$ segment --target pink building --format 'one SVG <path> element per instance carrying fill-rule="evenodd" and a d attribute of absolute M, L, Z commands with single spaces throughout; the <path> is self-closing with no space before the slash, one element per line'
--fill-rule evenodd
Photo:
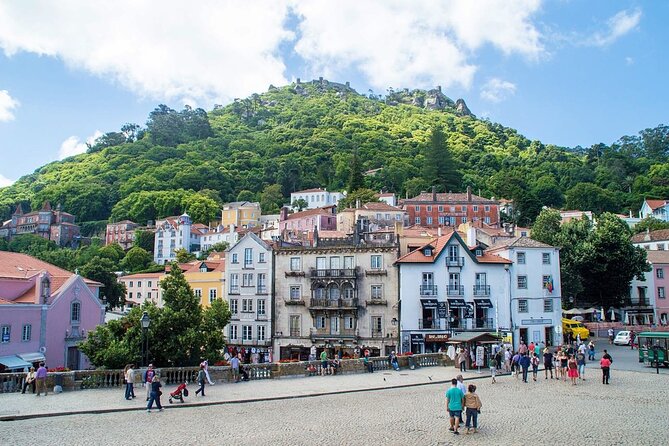
<path fill-rule="evenodd" d="M 653 289 L 650 291 L 654 294 L 655 300 L 655 309 L 656 321 L 663 325 L 669 324 L 669 300 L 667 297 L 667 291 L 669 291 L 669 251 L 647 251 L 648 260 L 652 267 L 652 271 L 646 274 L 652 275 L 652 282 Z"/>
<path fill-rule="evenodd" d="M 90 362 L 78 349 L 78 344 L 84 339 L 88 332 L 104 322 L 105 308 L 98 298 L 101 284 L 87 279 L 27 255 L 0 251 L 0 371 L 20 370 L 44 360 L 49 368 L 67 367 L 73 370 L 87 368 Z"/>
<path fill-rule="evenodd" d="M 54 212 L 50 204 L 47 200 L 40 210 L 24 214 L 22 206 L 18 205 L 10 220 L 0 228 L 0 236 L 9 239 L 22 234 L 34 234 L 55 242 L 60 246 L 67 247 L 78 247 L 80 236 L 80 231 L 79 226 L 75 224 L 75 217 L 71 214 L 61 211 L 59 204 Z"/>
<path fill-rule="evenodd" d="M 280 233 L 284 234 L 284 231 L 295 232 L 299 231 L 312 232 L 316 229 L 319 231 L 326 230 L 337 230 L 336 211 L 336 206 L 327 206 L 319 208 L 306 210 L 305 211 L 288 214 L 288 208 L 282 208 L 280 215 L 279 227 Z"/>

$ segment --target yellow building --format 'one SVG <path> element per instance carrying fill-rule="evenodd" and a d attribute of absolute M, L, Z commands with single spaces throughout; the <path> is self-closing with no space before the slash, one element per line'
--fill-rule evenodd
<path fill-rule="evenodd" d="M 238 201 L 240 202 L 233 202 L 223 205 L 221 220 L 221 224 L 226 227 L 232 225 L 243 228 L 248 228 L 260 226 L 260 222 L 261 210 L 259 202 Z"/>
<path fill-rule="evenodd" d="M 225 257 L 211 256 L 206 260 L 200 261 L 195 261 L 178 265 L 184 272 L 184 277 L 191 287 L 196 296 L 200 298 L 201 305 L 205 307 L 209 306 L 211 302 L 216 299 L 225 299 Z"/>

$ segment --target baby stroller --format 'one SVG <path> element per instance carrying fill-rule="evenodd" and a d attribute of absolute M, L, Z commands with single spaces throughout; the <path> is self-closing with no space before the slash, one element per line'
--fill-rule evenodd
<path fill-rule="evenodd" d="M 246 367 L 242 366 L 243 367 L 240 367 L 241 380 L 244 381 L 248 381 L 250 380 L 248 371 Z"/>
<path fill-rule="evenodd" d="M 182 404 L 184 401 L 184 397 L 187 397 L 189 394 L 186 383 L 182 383 L 172 392 L 170 394 L 168 399 L 170 404 L 174 403 L 172 399 L 180 401 Z"/>

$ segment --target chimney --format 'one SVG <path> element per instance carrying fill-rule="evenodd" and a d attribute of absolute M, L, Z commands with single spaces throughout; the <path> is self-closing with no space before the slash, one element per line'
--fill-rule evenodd
<path fill-rule="evenodd" d="M 234 223 L 231 223 L 230 226 L 230 234 L 232 234 L 236 232 L 236 228 Z"/>
<path fill-rule="evenodd" d="M 288 215 L 288 207 L 285 206 L 281 208 L 280 213 L 280 221 L 284 221 L 287 219 Z"/>
<path fill-rule="evenodd" d="M 438 201 L 437 200 L 436 186 L 432 186 L 432 201 L 434 202 Z"/>
<path fill-rule="evenodd" d="M 438 237 L 441 237 L 442 235 L 442 228 L 440 225 L 437 229 L 437 233 Z"/>
<path fill-rule="evenodd" d="M 474 226 L 470 226 L 467 230 L 467 245 L 470 246 L 475 246 L 476 244 L 476 229 Z"/>
<path fill-rule="evenodd" d="M 441 86 L 439 84 L 437 87 L 438 92 L 441 92 L 442 90 Z"/>
<path fill-rule="evenodd" d="M 467 196 L 467 201 L 470 202 L 472 201 L 471 187 L 469 186 L 467 186 L 467 192 L 466 190 Z"/>

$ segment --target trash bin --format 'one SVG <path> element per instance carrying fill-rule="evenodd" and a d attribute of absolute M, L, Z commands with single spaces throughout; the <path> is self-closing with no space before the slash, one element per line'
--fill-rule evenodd
<path fill-rule="evenodd" d="M 62 374 L 57 374 L 55 375 L 54 376 L 54 381 L 53 379 L 54 385 L 53 392 L 57 394 L 62 392 L 63 391 L 62 386 L 63 382 L 63 378 Z"/>
<path fill-rule="evenodd" d="M 415 359 L 413 356 L 408 356 L 408 361 L 409 367 L 412 371 L 413 370 L 416 368 L 416 364 Z"/>

